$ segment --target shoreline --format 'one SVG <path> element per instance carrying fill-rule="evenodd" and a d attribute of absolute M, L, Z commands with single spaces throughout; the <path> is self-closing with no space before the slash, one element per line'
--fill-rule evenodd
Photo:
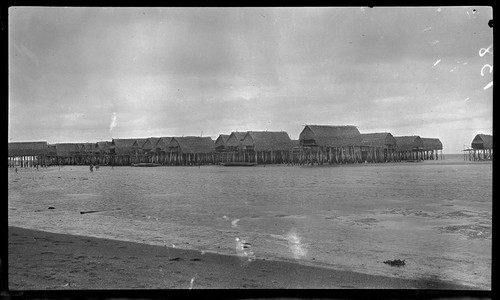
<path fill-rule="evenodd" d="M 250 288 L 267 289 L 309 288 L 332 289 L 435 289 L 470 290 L 475 288 L 432 278 L 404 279 L 359 273 L 275 260 L 256 259 L 250 262 L 242 257 L 161 246 L 150 245 L 132 242 L 48 232 L 9 226 L 8 230 L 9 242 L 8 246 L 9 290 L 44 290 L 119 289 L 240 289 Z"/>

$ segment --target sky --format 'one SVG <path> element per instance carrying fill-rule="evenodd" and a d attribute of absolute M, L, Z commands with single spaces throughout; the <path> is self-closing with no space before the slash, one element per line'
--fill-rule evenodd
<path fill-rule="evenodd" d="M 141 138 L 167 136 L 209 136 L 215 139 L 221 134 L 252 130 L 286 131 L 292 139 L 297 139 L 305 124 L 330 125 L 356 125 L 361 133 L 388 132 L 395 136 L 410 135 L 441 138 L 445 153 L 460 153 L 478 133 L 492 134 L 493 122 L 493 30 L 487 23 L 493 18 L 491 7 L 394 7 L 224 8 L 11 7 L 8 12 L 9 56 L 9 142 L 27 141 L 68 142 L 93 142 L 122 138 Z"/>

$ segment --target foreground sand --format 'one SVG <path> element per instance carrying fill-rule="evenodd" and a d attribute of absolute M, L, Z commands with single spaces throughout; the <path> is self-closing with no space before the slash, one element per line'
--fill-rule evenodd
<path fill-rule="evenodd" d="M 339 271 L 279 261 L 257 260 L 250 262 L 240 257 L 201 252 L 197 251 L 98 238 L 50 233 L 13 227 L 9 227 L 9 290 L 120 289 L 166 289 L 231 288 L 362 288 L 419 289 L 469 289 L 465 286 L 430 279 L 412 280 L 370 275 L 346 271 Z"/>

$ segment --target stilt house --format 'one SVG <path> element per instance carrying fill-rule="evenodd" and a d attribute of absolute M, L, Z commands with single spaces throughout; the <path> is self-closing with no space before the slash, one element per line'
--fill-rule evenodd
<path fill-rule="evenodd" d="M 442 152 L 443 147 L 442 143 L 439 138 L 427 138 L 421 137 L 421 138 L 423 142 L 423 155 L 424 160 L 435 160 L 439 159 L 439 156 L 438 151 L 441 150 Z"/>
<path fill-rule="evenodd" d="M 176 165 L 196 165 L 214 163 L 215 142 L 209 137 L 186 136 L 188 137 L 173 137 L 170 142 L 169 147 L 169 152 L 172 154 L 173 158 L 172 158 Z"/>
<path fill-rule="evenodd" d="M 424 145 L 422 139 L 418 136 L 395 136 L 396 141 L 396 145 L 397 155 L 399 160 L 423 160 L 423 151 Z"/>
<path fill-rule="evenodd" d="M 301 162 L 322 164 L 325 163 L 345 163 L 362 162 L 362 157 L 361 148 L 362 146 L 360 133 L 356 126 L 350 125 L 335 126 L 327 125 L 306 125 L 298 137 L 304 149 L 304 153 L 300 159 Z"/>
<path fill-rule="evenodd" d="M 242 159 L 243 162 L 251 162 L 268 164 L 281 163 L 288 161 L 292 147 L 292 141 L 286 132 L 280 131 L 248 131 L 242 141 L 243 156 Z"/>

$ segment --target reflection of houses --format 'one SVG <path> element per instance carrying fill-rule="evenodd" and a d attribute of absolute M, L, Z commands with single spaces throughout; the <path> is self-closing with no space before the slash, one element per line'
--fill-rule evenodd
<path fill-rule="evenodd" d="M 362 141 L 360 132 L 355 126 L 349 125 L 338 126 L 324 125 L 306 125 L 299 136 L 299 141 L 304 149 L 304 153 L 301 158 L 301 162 L 320 163 L 318 164 L 329 163 L 353 163 L 362 161 Z"/>
<path fill-rule="evenodd" d="M 245 135 L 241 142 L 242 150 L 242 155 L 239 161 L 247 162 L 262 163 L 266 164 L 271 163 L 271 164 L 288 162 L 292 146 L 291 140 L 287 133 L 282 131 L 278 132 L 264 131 L 248 131 Z"/>
<path fill-rule="evenodd" d="M 418 136 L 395 136 L 396 142 L 396 149 L 399 160 L 423 160 L 423 149 L 424 145 L 422 139 Z"/>
<path fill-rule="evenodd" d="M 395 158 L 396 140 L 391 133 L 384 132 L 382 133 L 365 133 L 361 134 L 362 154 L 362 161 L 373 162 L 384 162 L 393 161 Z"/>
<path fill-rule="evenodd" d="M 471 143 L 471 149 L 464 150 L 464 154 L 465 155 L 464 159 L 473 160 L 493 160 L 493 136 L 485 134 L 477 134 L 474 138 Z"/>
<path fill-rule="evenodd" d="M 443 157 L 442 152 L 443 146 L 441 142 L 438 138 L 426 138 L 422 137 L 423 145 L 423 159 L 426 160 L 438 160 L 439 156 L 438 151 L 441 150 L 441 158 Z"/>
<path fill-rule="evenodd" d="M 176 165 L 192 165 L 209 164 L 214 163 L 214 159 L 215 145 L 213 140 L 209 137 L 203 137 L 189 136 L 187 137 L 173 137 L 169 144 L 169 151 L 171 156 L 170 163 Z"/>
<path fill-rule="evenodd" d="M 46 159 L 48 152 L 48 147 L 47 142 L 14 142 L 12 143 L 8 143 L 8 164 L 10 167 L 19 166 L 23 167 L 34 166 L 40 164 L 46 165 Z"/>

